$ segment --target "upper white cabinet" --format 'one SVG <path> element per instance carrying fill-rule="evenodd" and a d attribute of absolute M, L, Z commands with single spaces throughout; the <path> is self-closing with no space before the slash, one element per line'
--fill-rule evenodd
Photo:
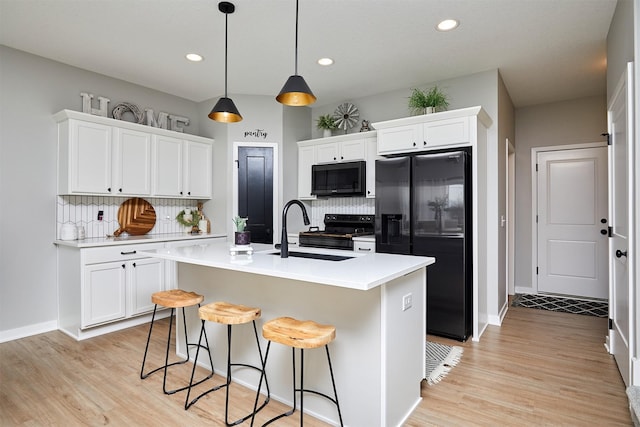
<path fill-rule="evenodd" d="M 375 197 L 375 171 L 376 145 L 376 131 L 356 133 L 298 142 L 298 199 L 312 200 L 317 198 L 311 194 L 312 185 L 311 178 L 311 172 L 313 164 L 334 163 L 353 161 L 366 161 L 366 197 Z"/>
<path fill-rule="evenodd" d="M 471 118 L 477 116 L 483 121 L 490 120 L 484 111 L 476 107 L 462 109 L 405 118 L 376 123 L 372 124 L 377 130 L 377 151 L 379 155 L 406 153 L 458 146 L 471 145 L 473 141 Z"/>
<path fill-rule="evenodd" d="M 143 132 L 127 129 L 117 128 L 113 128 L 114 138 L 114 147 L 113 152 L 115 156 L 112 163 L 113 176 L 112 177 L 112 194 L 143 195 L 150 195 L 151 187 L 151 136 L 148 132 Z"/>
<path fill-rule="evenodd" d="M 312 188 L 312 165 L 316 164 L 316 145 L 299 145 L 298 150 L 298 198 L 304 200 L 311 200 L 316 199 L 316 196 L 311 194 Z"/>
<path fill-rule="evenodd" d="M 366 142 L 364 138 L 359 138 L 351 140 L 339 140 L 331 142 L 325 142 L 317 144 L 316 153 L 316 163 L 330 163 L 348 161 L 366 160 Z M 340 137 L 332 137 L 329 139 L 342 138 Z"/>
<path fill-rule="evenodd" d="M 197 142 L 166 136 L 154 135 L 152 147 L 152 188 L 151 195 L 159 197 L 182 197 L 198 199 L 206 199 L 211 198 L 212 190 L 212 145 L 208 143 Z"/>
<path fill-rule="evenodd" d="M 208 199 L 212 197 L 212 146 L 213 140 L 206 138 L 63 109 L 53 117 L 58 123 L 58 194 L 116 195 L 131 196 L 152 196 L 178 198 Z"/>

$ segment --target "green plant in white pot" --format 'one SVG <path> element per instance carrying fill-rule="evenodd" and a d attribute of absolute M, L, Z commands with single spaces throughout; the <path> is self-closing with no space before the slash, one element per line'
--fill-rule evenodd
<path fill-rule="evenodd" d="M 325 115 L 320 115 L 317 120 L 317 128 L 323 130 L 323 137 L 327 137 L 331 136 L 331 131 L 337 129 L 338 127 L 334 119 L 329 113 Z"/>
<path fill-rule="evenodd" d="M 248 218 L 244 218 L 237 215 L 232 221 L 234 222 L 236 229 L 234 236 L 234 243 L 236 246 L 241 245 L 249 245 L 251 241 L 250 236 L 250 231 L 245 230 Z"/>
<path fill-rule="evenodd" d="M 413 89 L 412 93 L 409 99 L 408 107 L 413 115 L 427 114 L 440 111 L 444 111 L 449 107 L 448 96 L 435 85 L 428 90 L 424 91 L 420 89 Z"/>

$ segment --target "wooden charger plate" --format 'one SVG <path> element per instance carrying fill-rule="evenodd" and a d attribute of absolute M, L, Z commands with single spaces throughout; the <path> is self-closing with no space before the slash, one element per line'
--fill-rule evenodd
<path fill-rule="evenodd" d="M 141 198 L 131 198 L 122 203 L 118 211 L 118 221 L 121 227 L 113 233 L 116 237 L 125 232 L 131 235 L 143 235 L 149 232 L 154 226 L 156 222 L 156 214 L 152 205 L 147 201 Z"/>

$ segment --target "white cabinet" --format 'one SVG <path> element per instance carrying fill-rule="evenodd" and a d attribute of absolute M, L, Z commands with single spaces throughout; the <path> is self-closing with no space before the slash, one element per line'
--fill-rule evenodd
<path fill-rule="evenodd" d="M 153 243 L 85 248 L 58 246 L 58 324 L 60 329 L 77 339 L 92 334 L 91 330 L 109 327 L 113 330 L 120 328 L 115 324 L 129 321 L 153 311 L 152 294 L 166 289 L 166 274 L 165 261 L 161 259 L 145 257 L 139 251 L 160 249 L 164 247 L 164 243 Z"/>
<path fill-rule="evenodd" d="M 469 118 L 467 112 L 461 115 L 457 114 L 462 110 L 456 110 L 445 112 L 411 117 L 372 124 L 378 129 L 378 155 L 406 153 L 471 144 Z"/>
<path fill-rule="evenodd" d="M 366 160 L 366 198 L 375 198 L 375 160 L 381 157 L 377 155 L 377 151 L 376 136 L 370 136 L 365 138 Z"/>
<path fill-rule="evenodd" d="M 114 141 L 114 150 L 112 188 L 112 194 L 141 195 L 149 195 L 151 190 L 151 135 L 147 133 L 128 129 L 114 128 L 113 127 Z"/>
<path fill-rule="evenodd" d="M 168 197 L 202 199 L 210 199 L 212 195 L 212 144 L 204 143 L 165 136 L 153 135 L 152 170 L 153 181 L 151 195 L 161 197 Z"/>
<path fill-rule="evenodd" d="M 353 238 L 354 247 L 353 248 L 354 252 L 367 253 L 375 253 L 375 239 L 371 239 Z"/>
<path fill-rule="evenodd" d="M 159 135 L 154 135 L 152 146 L 152 194 L 159 197 L 182 197 L 183 193 L 183 142 L 181 139 Z"/>
<path fill-rule="evenodd" d="M 132 245 L 104 248 L 93 248 L 81 249 L 85 261 L 82 267 L 84 271 L 84 279 L 81 284 L 82 304 L 82 318 L 81 329 L 107 322 L 118 320 L 152 311 L 151 294 L 165 289 L 165 269 L 164 260 L 153 258 L 144 258 L 136 253 L 141 250 L 150 250 L 164 248 L 163 242 L 156 244 Z"/>
<path fill-rule="evenodd" d="M 75 120 L 69 120 L 58 128 L 59 150 L 58 155 L 59 163 L 58 194 L 90 193 L 97 194 L 110 194 L 112 185 L 112 127 L 100 124 Z"/>
<path fill-rule="evenodd" d="M 58 194 L 116 195 L 129 196 L 153 196 L 179 198 L 210 199 L 212 195 L 212 140 L 206 138 L 63 109 L 53 117 L 58 123 Z"/>
<path fill-rule="evenodd" d="M 366 161 L 366 184 L 367 188 L 366 197 L 375 197 L 375 172 L 376 144 L 376 131 L 357 133 L 312 140 L 298 141 L 298 198 L 304 200 L 314 200 L 317 196 L 311 195 L 312 183 L 311 172 L 313 164 L 334 163 L 353 161 Z"/>
<path fill-rule="evenodd" d="M 185 141 L 185 164 L 183 188 L 186 197 L 200 199 L 210 199 L 212 196 L 212 148 L 211 144 L 191 141 Z"/>
<path fill-rule="evenodd" d="M 302 200 L 311 200 L 316 199 L 316 196 L 311 194 L 312 188 L 312 165 L 316 164 L 316 146 L 313 145 L 298 146 L 298 198 Z"/>
<path fill-rule="evenodd" d="M 126 318 L 126 268 L 125 263 L 119 262 L 104 262 L 106 263 L 91 264 L 84 266 L 84 279 L 81 291 L 82 297 L 82 318 L 81 327 L 85 327 Z"/>
<path fill-rule="evenodd" d="M 319 143 L 316 147 L 316 163 L 330 163 L 348 161 L 366 160 L 366 146 L 364 138 L 359 138 L 357 139 L 324 143 Z"/>

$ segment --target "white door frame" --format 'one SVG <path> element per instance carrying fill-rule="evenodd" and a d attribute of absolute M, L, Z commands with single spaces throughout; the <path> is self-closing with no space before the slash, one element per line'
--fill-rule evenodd
<path fill-rule="evenodd" d="M 506 253 L 507 259 L 506 263 L 507 291 L 508 295 L 515 295 L 515 220 L 514 222 L 515 215 L 515 147 L 511 141 L 507 138 L 507 163 L 506 167 L 507 173 L 507 215 L 506 219 L 507 231 L 507 249 Z"/>
<path fill-rule="evenodd" d="M 279 199 L 279 178 L 280 174 L 279 167 L 279 155 L 277 143 L 263 142 L 233 142 L 233 163 L 234 171 L 232 174 L 232 194 L 231 219 L 238 215 L 238 169 L 237 165 L 239 158 L 238 153 L 240 147 L 249 147 L 272 148 L 273 150 L 273 213 L 273 228 L 274 243 L 276 238 L 280 235 L 280 231 L 278 218 L 279 212 L 278 207 L 280 206 Z M 233 236 L 234 229 L 231 220 L 227 226 L 228 236 Z"/>
<path fill-rule="evenodd" d="M 531 148 L 531 180 L 532 184 L 531 203 L 532 208 L 531 215 L 531 233 L 532 237 L 531 260 L 531 279 L 532 289 L 538 294 L 538 284 L 536 268 L 538 264 L 537 256 L 538 238 L 536 217 L 538 209 L 538 201 L 537 203 L 538 189 L 536 173 L 537 157 L 539 153 L 544 152 L 581 149 L 588 148 L 607 147 L 607 142 L 594 142 L 590 143 L 583 143 L 541 147 L 535 147 Z"/>

